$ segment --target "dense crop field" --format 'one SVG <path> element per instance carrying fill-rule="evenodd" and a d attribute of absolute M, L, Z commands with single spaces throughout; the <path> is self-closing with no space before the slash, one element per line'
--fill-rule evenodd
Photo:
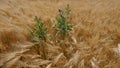
<path fill-rule="evenodd" d="M 0 68 L 120 68 L 120 0 L 0 0 Z"/>

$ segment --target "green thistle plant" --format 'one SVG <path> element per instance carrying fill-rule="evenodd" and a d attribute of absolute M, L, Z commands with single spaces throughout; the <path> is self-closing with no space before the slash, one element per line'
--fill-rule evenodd
<path fill-rule="evenodd" d="M 71 10 L 68 4 L 67 6 L 64 10 L 60 10 L 59 8 L 59 17 L 57 19 L 57 25 L 56 23 L 55 28 L 58 32 L 60 34 L 63 36 L 65 36 L 69 35 L 69 31 L 73 30 L 72 29 L 72 25 L 70 24 L 68 24 L 68 23 L 70 16 Z"/>
<path fill-rule="evenodd" d="M 58 38 L 59 37 L 61 38 L 58 40 L 56 40 L 58 44 L 59 42 L 60 47 L 61 47 L 63 52 L 66 57 L 68 57 L 67 51 L 66 50 L 67 46 L 68 45 L 63 42 L 67 39 L 64 38 L 67 38 L 69 35 L 69 33 L 72 29 L 73 28 L 71 24 L 69 24 L 70 20 L 70 16 L 71 10 L 68 4 L 67 7 L 63 10 L 59 9 L 59 15 L 57 19 L 55 20 L 57 20 L 57 24 L 54 26 L 56 27 L 54 27 L 57 32 L 56 34 Z"/>

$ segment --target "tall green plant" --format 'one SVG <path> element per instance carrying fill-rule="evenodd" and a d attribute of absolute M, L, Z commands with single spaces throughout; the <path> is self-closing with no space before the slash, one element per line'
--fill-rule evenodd
<path fill-rule="evenodd" d="M 57 19 L 57 25 L 56 23 L 55 28 L 61 36 L 65 36 L 69 35 L 69 31 L 73 30 L 72 29 L 72 25 L 68 23 L 70 22 L 69 21 L 71 10 L 68 4 L 67 7 L 63 10 L 59 9 L 59 17 Z"/>
<path fill-rule="evenodd" d="M 65 37 L 66 39 L 68 35 L 69 37 L 69 33 L 72 29 L 73 28 L 71 24 L 70 23 L 70 16 L 71 10 L 69 6 L 68 4 L 66 8 L 65 6 L 65 9 L 61 10 L 60 8 L 59 11 L 59 15 L 57 19 L 56 18 L 57 22 L 57 25 L 56 23 L 55 28 L 57 32 L 56 36 L 57 34 L 59 38 L 60 36 L 59 40 L 55 40 L 60 43 L 58 44 L 60 45 L 65 56 L 69 58 L 69 54 L 68 56 L 66 49 L 67 48 L 67 44 L 65 44 Z"/>
<path fill-rule="evenodd" d="M 44 45 L 46 44 L 44 44 L 46 40 L 46 36 L 47 28 L 44 28 L 44 24 L 41 20 L 41 19 L 36 16 L 35 19 L 36 23 L 34 29 L 34 31 L 32 33 L 33 39 L 31 40 L 35 43 L 37 44 L 35 44 L 39 55 L 40 53 L 40 48 L 43 53 L 42 54 L 44 58 L 45 59 L 46 59 L 46 55 L 45 46 Z"/>
<path fill-rule="evenodd" d="M 44 40 L 45 41 L 46 40 L 46 36 L 47 28 L 44 28 L 44 23 L 40 21 L 42 20 L 36 16 L 35 19 L 35 20 L 37 23 L 36 22 L 35 27 L 34 36 L 35 36 L 40 40 Z"/>

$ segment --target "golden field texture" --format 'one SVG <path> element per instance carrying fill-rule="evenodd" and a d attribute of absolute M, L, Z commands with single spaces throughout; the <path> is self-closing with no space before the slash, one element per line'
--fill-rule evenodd
<path fill-rule="evenodd" d="M 0 0 L 0 68 L 120 68 L 120 0 Z M 70 22 L 73 26 L 73 30 L 70 32 L 70 36 L 66 37 L 64 41 L 63 40 L 64 44 L 60 45 L 55 41 L 57 40 L 61 40 L 59 37 L 55 36 L 55 31 L 53 27 L 56 23 L 56 18 L 58 15 L 58 9 L 60 9 L 64 8 L 67 4 L 69 4 L 72 11 L 71 14 L 71 18 L 69 24 Z M 31 42 L 31 38 L 32 38 L 30 33 L 34 27 L 35 22 L 34 19 L 35 15 L 41 18 L 44 23 L 45 21 L 45 25 L 48 29 L 47 34 L 47 41 L 45 44 L 46 58 L 45 60 L 42 54 L 44 49 L 40 48 L 40 54 L 37 54 L 37 51 L 34 43 Z"/>

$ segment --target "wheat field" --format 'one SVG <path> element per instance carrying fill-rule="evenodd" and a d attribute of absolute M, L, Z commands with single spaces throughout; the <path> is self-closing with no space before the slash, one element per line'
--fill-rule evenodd
<path fill-rule="evenodd" d="M 0 68 L 120 68 L 120 0 L 0 0 Z M 55 41 L 57 40 L 55 39 L 60 40 L 60 38 L 55 36 L 55 32 L 53 28 L 52 28 L 56 23 L 56 18 L 58 15 L 58 9 L 62 9 L 68 4 L 69 4 L 72 11 L 71 13 L 71 17 L 70 22 L 73 26 L 73 30 L 70 32 L 70 36 L 65 39 L 64 43 L 70 45 L 68 46 L 64 46 L 64 48 L 60 48 L 62 47 Z M 47 52 L 46 57 L 44 60 L 42 54 L 37 54 L 37 51 L 34 43 L 31 42 L 31 36 L 30 31 L 32 31 L 36 22 L 34 20 L 35 15 L 41 18 L 41 20 L 46 24 L 44 25 L 48 28 L 47 35 L 47 41 L 45 44 L 45 48 Z M 40 49 L 40 53 L 44 50 Z"/>

